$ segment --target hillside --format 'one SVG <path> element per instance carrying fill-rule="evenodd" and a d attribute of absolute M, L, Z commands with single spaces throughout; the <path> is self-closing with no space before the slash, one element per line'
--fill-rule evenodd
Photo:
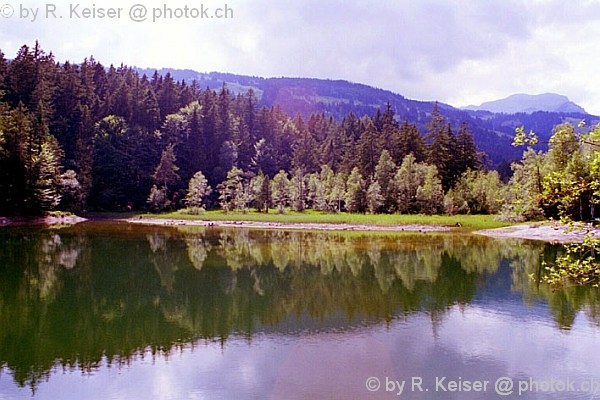
<path fill-rule="evenodd" d="M 472 106 L 462 107 L 465 109 L 477 111 L 482 110 L 490 111 L 496 113 L 505 113 L 509 114 L 522 113 L 531 113 L 539 111 L 563 113 L 576 113 L 587 114 L 583 108 L 571 101 L 565 96 L 552 93 L 546 93 L 538 95 L 515 94 L 503 99 L 483 103 L 479 106 Z"/>
<path fill-rule="evenodd" d="M 410 100 L 399 94 L 366 85 L 340 80 L 329 80 L 306 78 L 265 78 L 214 72 L 202 73 L 191 70 L 161 69 L 157 72 L 162 75 L 169 73 L 177 81 L 185 80 L 189 84 L 195 80 L 201 88 L 219 89 L 225 83 L 233 93 L 244 93 L 251 87 L 260 101 L 259 105 L 269 107 L 277 104 L 289 115 L 301 114 L 306 117 L 315 112 L 324 112 L 339 121 L 351 112 L 360 117 L 364 115 L 372 116 L 389 102 L 398 120 L 415 123 L 422 133 L 426 133 L 426 128 L 434 102 Z M 527 129 L 536 131 L 543 142 L 549 138 L 555 125 L 568 121 L 577 123 L 584 118 L 588 124 L 600 122 L 599 118 L 586 114 L 582 108 L 580 112 L 571 112 L 579 108 L 571 107 L 559 112 L 539 111 L 526 111 L 511 115 L 479 110 L 461 110 L 450 105 L 439 103 L 440 108 L 444 116 L 456 130 L 463 121 L 471 126 L 478 148 L 486 153 L 494 166 L 498 166 L 503 160 L 510 161 L 522 158 L 522 149 L 513 147 L 512 142 L 515 129 L 523 125 Z M 150 69 L 136 69 L 140 73 L 151 77 L 156 70 Z"/>

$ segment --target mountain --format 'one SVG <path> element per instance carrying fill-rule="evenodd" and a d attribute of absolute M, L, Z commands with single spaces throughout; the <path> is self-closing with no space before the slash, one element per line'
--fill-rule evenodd
<path fill-rule="evenodd" d="M 550 93 L 546 93 L 538 95 L 515 94 L 503 99 L 483 103 L 479 106 L 471 106 L 463 107 L 463 109 L 474 110 L 484 110 L 499 113 L 513 114 L 518 113 L 532 113 L 538 111 L 542 111 L 562 113 L 576 113 L 587 114 L 583 108 L 571 101 L 566 96 Z"/>
<path fill-rule="evenodd" d="M 434 102 L 412 100 L 390 91 L 341 80 L 330 80 L 307 78 L 266 78 L 214 72 L 204 73 L 191 70 L 161 69 L 157 73 L 164 76 L 168 73 L 177 81 L 185 81 L 188 85 L 195 81 L 200 88 L 208 88 L 219 91 L 224 83 L 233 94 L 244 93 L 251 88 L 259 100 L 259 106 L 269 107 L 277 105 L 289 115 L 293 116 L 299 113 L 305 118 L 316 112 L 322 112 L 340 121 L 351 112 L 358 116 L 374 116 L 379 108 L 382 112 L 389 102 L 399 122 L 406 120 L 415 124 L 423 134 L 427 131 L 426 125 L 430 120 Z M 462 122 L 466 122 L 474 133 L 475 142 L 479 149 L 487 154 L 493 166 L 497 167 L 503 161 L 510 161 L 520 159 L 524 149 L 512 147 L 516 127 L 524 126 L 526 130 L 534 130 L 542 142 L 547 141 L 551 135 L 553 127 L 564 122 L 570 122 L 575 125 L 584 118 L 589 126 L 600 122 L 600 118 L 588 115 L 582 108 L 576 106 L 572 108 L 566 107 L 560 111 L 525 111 L 509 114 L 481 110 L 459 109 L 447 104 L 438 103 L 440 111 L 456 132 Z M 138 73 L 150 77 L 155 73 L 154 69 L 137 69 Z M 562 104 L 570 103 L 566 97 L 561 96 Z M 543 97 L 556 98 L 557 94 Z"/>

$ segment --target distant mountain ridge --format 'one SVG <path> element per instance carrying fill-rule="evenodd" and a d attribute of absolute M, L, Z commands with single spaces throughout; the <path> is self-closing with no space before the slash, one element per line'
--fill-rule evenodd
<path fill-rule="evenodd" d="M 271 107 L 277 105 L 290 116 L 300 114 L 307 119 L 312 113 L 321 112 L 340 121 L 351 112 L 360 118 L 365 115 L 373 117 L 379 109 L 383 111 L 389 102 L 399 122 L 406 120 L 415 124 L 423 134 L 427 131 L 426 125 L 431 119 L 434 101 L 420 101 L 408 99 L 401 95 L 390 91 L 347 81 L 310 78 L 266 78 L 214 72 L 203 73 L 187 69 L 183 70 L 163 68 L 156 71 L 163 76 L 169 73 L 176 81 L 185 81 L 188 85 L 195 81 L 197 86 L 219 91 L 224 83 L 233 94 L 246 93 L 251 87 L 259 101 L 259 106 Z M 524 126 L 526 130 L 534 130 L 542 142 L 547 141 L 551 135 L 554 126 L 568 121 L 575 125 L 583 119 L 589 124 L 593 125 L 600 122 L 600 118 L 589 115 L 581 107 L 573 108 L 565 107 L 564 111 L 520 111 L 514 114 L 502 113 L 481 110 L 459 109 L 447 104 L 438 103 L 440 111 L 456 132 L 462 122 L 466 122 L 472 130 L 476 144 L 480 150 L 487 154 L 492 165 L 496 167 L 503 161 L 509 161 L 521 159 L 523 148 L 514 148 L 512 144 L 516 128 Z M 146 74 L 150 79 L 156 70 L 135 68 L 140 75 Z"/>
<path fill-rule="evenodd" d="M 563 113 L 576 113 L 587 114 L 585 110 L 574 102 L 570 101 L 568 97 L 562 95 L 550 93 L 536 95 L 520 94 L 515 94 L 499 100 L 485 102 L 478 106 L 471 105 L 466 107 L 462 107 L 462 109 L 471 110 L 484 110 L 496 113 L 516 114 L 517 113 L 532 113 L 537 111 L 541 111 Z"/>

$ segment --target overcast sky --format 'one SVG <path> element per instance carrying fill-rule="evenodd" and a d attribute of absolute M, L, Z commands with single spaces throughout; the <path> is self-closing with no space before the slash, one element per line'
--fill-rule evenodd
<path fill-rule="evenodd" d="M 600 56 L 600 1 L 530 0 L 411 0 L 334 1 L 320 0 L 265 0 L 247 1 L 241 0 L 169 1 L 167 7 L 173 11 L 173 19 L 153 19 L 164 13 L 165 2 L 139 0 L 64 2 L 55 0 L 51 3 L 29 0 L 0 0 L 0 49 L 11 59 L 21 45 L 39 41 L 44 50 L 53 52 L 57 61 L 80 62 L 91 55 L 107 66 L 111 64 L 156 68 L 167 67 L 193 69 L 202 72 L 220 71 L 267 77 L 281 76 L 343 79 L 387 89 L 416 100 L 437 100 L 457 106 L 480 103 L 518 93 L 538 94 L 548 92 L 564 94 L 590 112 L 600 116 Z M 120 18 L 83 18 L 85 8 L 92 8 L 121 7 Z M 136 3 L 145 6 L 148 11 L 144 22 L 133 22 L 129 13 Z M 191 17 L 202 15 L 202 5 L 207 17 L 227 12 L 227 19 Z M 47 4 L 54 4 L 56 18 L 46 12 Z M 35 21 L 31 10 L 40 8 Z M 187 5 L 189 19 L 183 15 Z M 134 17 L 141 17 L 137 8 Z"/>

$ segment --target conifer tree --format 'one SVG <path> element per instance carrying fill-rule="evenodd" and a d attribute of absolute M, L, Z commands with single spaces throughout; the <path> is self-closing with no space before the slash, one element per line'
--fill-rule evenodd
<path fill-rule="evenodd" d="M 443 187 L 445 191 L 451 188 L 455 181 L 458 177 L 459 173 L 455 163 L 456 145 L 455 137 L 451 128 L 450 124 L 446 124 L 441 131 L 436 133 L 430 146 L 429 159 L 429 164 L 436 166 L 441 178 Z"/>
<path fill-rule="evenodd" d="M 415 125 L 405 120 L 402 124 L 399 129 L 394 131 L 394 135 L 392 138 L 392 146 L 390 151 L 393 161 L 397 164 L 401 164 L 405 156 L 411 153 L 415 158 L 416 162 L 423 162 L 427 160 L 427 146 L 421 134 Z"/>
<path fill-rule="evenodd" d="M 464 121 L 460 126 L 456 136 L 455 155 L 456 174 L 459 175 L 468 170 L 478 170 L 481 166 L 480 155 L 475 144 L 473 134 L 471 130 L 467 124 Z"/>
<path fill-rule="evenodd" d="M 383 146 L 380 135 L 375 126 L 372 122 L 368 121 L 365 130 L 362 134 L 357 144 L 357 154 L 359 170 L 362 176 L 370 180 L 374 179 L 375 168 L 379 159 Z"/>

